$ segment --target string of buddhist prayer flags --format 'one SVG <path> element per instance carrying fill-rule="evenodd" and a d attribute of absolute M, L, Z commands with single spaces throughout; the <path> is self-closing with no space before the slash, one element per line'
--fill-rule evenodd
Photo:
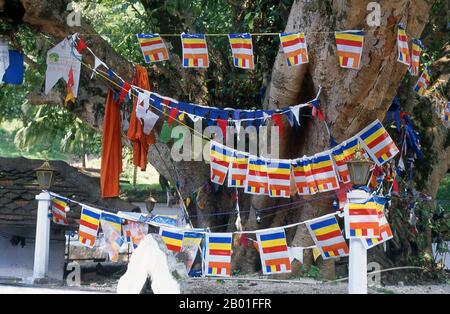
<path fill-rule="evenodd" d="M 105 236 L 106 248 L 111 261 L 117 261 L 119 249 L 125 242 L 133 245 L 133 250 L 137 248 L 147 232 L 140 226 L 149 224 L 159 228 L 159 233 L 168 250 L 176 253 L 185 252 L 190 255 L 189 267 L 191 267 L 199 246 L 203 240 L 202 259 L 203 276 L 212 276 L 227 277 L 231 276 L 231 260 L 233 252 L 233 235 L 253 233 L 256 235 L 255 247 L 260 255 L 262 273 L 266 275 L 291 272 L 291 264 L 295 258 L 302 262 L 302 255 L 303 247 L 288 247 L 285 229 L 299 226 L 305 224 L 316 246 L 306 248 L 317 248 L 324 259 L 343 257 L 350 253 L 335 215 L 342 216 L 341 212 L 330 213 L 316 218 L 279 227 L 255 230 L 240 231 L 221 233 L 212 233 L 203 229 L 188 229 L 157 222 L 155 219 L 145 218 L 141 213 L 112 213 L 77 202 L 49 191 L 52 198 L 67 204 L 73 202 L 82 206 L 80 221 L 79 240 L 81 244 L 93 248 L 97 238 L 100 225 Z M 344 212 L 346 227 L 349 226 L 350 234 L 346 238 L 359 238 L 367 249 L 371 248 L 392 238 L 392 231 L 384 214 L 385 198 L 373 194 L 360 204 L 347 203 Z M 361 224 L 370 220 L 370 226 Z M 364 216 L 354 210 L 363 211 Z M 356 221 L 347 217 L 358 217 Z M 379 232 L 367 231 L 371 228 Z"/>
<path fill-rule="evenodd" d="M 335 31 L 336 49 L 340 66 L 349 69 L 359 69 L 361 65 L 364 37 L 364 31 L 360 30 Z M 191 34 L 181 33 L 181 38 L 183 50 L 182 57 L 182 63 L 184 68 L 204 68 L 209 66 L 208 50 L 206 40 L 207 34 Z M 288 66 L 294 66 L 309 63 L 307 43 L 304 32 L 284 32 L 282 33 L 269 33 L 264 35 L 278 35 L 280 42 L 280 47 L 283 52 Z M 248 33 L 239 33 L 235 34 L 228 34 L 233 60 L 233 65 L 238 68 L 251 70 L 255 68 L 254 61 L 254 56 L 252 38 L 252 34 Z M 412 75 L 417 76 L 421 50 L 424 48 L 419 39 L 413 39 L 411 56 L 408 45 L 408 36 L 404 25 L 400 23 L 397 28 L 398 62 L 408 65 Z M 142 51 L 146 63 L 156 62 L 168 60 L 168 52 L 163 40 L 159 34 L 137 34 L 138 41 Z"/>
<path fill-rule="evenodd" d="M 309 157 L 305 156 L 295 159 L 276 159 L 260 157 L 236 150 L 214 141 L 210 141 L 210 157 L 211 181 L 220 185 L 224 184 L 228 175 L 228 187 L 244 187 L 244 192 L 249 194 L 266 195 L 273 197 L 284 197 L 289 198 L 291 194 L 291 175 L 299 195 L 309 195 L 336 190 L 340 187 L 340 182 L 344 184 L 350 182 L 349 170 L 346 163 L 354 157 L 360 144 L 366 157 L 370 157 L 378 166 L 382 166 L 396 156 L 400 152 L 388 133 L 379 120 L 376 120 L 356 135 L 331 149 Z"/>
<path fill-rule="evenodd" d="M 217 125 L 224 132 L 234 124 L 239 135 L 241 126 L 255 126 L 258 131 L 260 125 L 264 125 L 271 118 L 276 126 L 281 126 L 281 116 L 285 115 L 291 125 L 300 125 L 300 108 L 310 107 L 312 115 L 323 121 L 324 117 L 319 105 L 320 88 L 315 98 L 307 103 L 288 106 L 272 110 L 243 110 L 231 108 L 218 108 L 183 102 L 148 91 L 133 85 L 125 81 L 96 56 L 93 51 L 75 34 L 58 45 L 64 50 L 64 54 L 68 54 L 72 60 L 68 69 L 57 74 L 47 71 L 52 78 L 46 77 L 46 94 L 55 83 L 58 77 L 67 78 L 68 101 L 74 101 L 78 85 L 81 54 L 78 50 L 80 46 L 93 55 L 95 63 L 91 70 L 95 73 L 100 74 L 97 69 L 101 65 L 105 66 L 110 78 L 116 77 L 122 82 L 118 84 L 120 90 L 119 101 L 129 97 L 132 92 L 137 98 L 136 114 L 144 126 L 144 134 L 149 134 L 159 117 L 164 114 L 169 113 L 169 124 L 176 120 L 182 122 L 187 115 L 194 123 L 200 120 L 205 120 L 208 126 Z M 360 60 L 359 52 L 362 51 L 363 33 L 358 31 L 344 31 L 334 33 L 340 46 L 341 56 L 340 60 L 342 66 L 351 67 L 359 66 Z M 210 60 L 200 56 L 207 50 L 205 36 L 201 34 L 182 34 L 183 40 L 187 41 L 185 46 L 187 50 L 185 61 L 186 66 L 193 64 L 197 66 L 203 66 Z M 138 34 L 137 38 L 147 60 L 156 59 L 160 60 L 165 58 L 166 47 L 160 40 L 160 36 L 142 34 Z M 292 46 L 299 57 L 287 56 L 289 63 L 300 63 L 305 61 L 306 41 L 303 33 L 279 33 L 281 43 L 286 43 L 282 49 Z M 428 68 L 425 68 L 415 87 L 418 94 L 423 96 L 430 83 L 431 74 Z M 341 179 L 346 181 L 345 168 L 338 164 Z M 399 26 L 399 34 L 400 46 L 403 39 L 401 26 Z M 414 71 L 417 67 L 417 61 L 418 53 L 415 52 Z M 240 40 L 249 40 L 248 36 L 240 36 Z M 47 61 L 49 68 L 53 59 L 49 57 Z M 150 106 L 156 110 L 156 114 L 150 110 Z M 248 47 L 245 45 L 240 43 L 240 47 Z M 197 49 L 203 49 L 203 53 Z M 413 47 L 414 52 L 418 49 Z M 352 51 L 354 47 L 357 51 Z"/>

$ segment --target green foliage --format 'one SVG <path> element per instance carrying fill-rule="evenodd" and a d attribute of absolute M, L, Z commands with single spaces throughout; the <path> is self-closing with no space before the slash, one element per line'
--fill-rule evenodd
<path fill-rule="evenodd" d="M 82 12 L 84 19 L 89 21 L 96 31 L 120 54 L 124 56 L 131 62 L 143 64 L 142 55 L 137 43 L 135 33 L 170 32 L 174 33 L 187 32 L 214 33 L 249 32 L 278 32 L 284 30 L 289 11 L 293 0 L 275 1 L 260 0 L 243 3 L 224 0 L 216 1 L 198 0 L 192 1 L 164 0 L 142 3 L 137 0 L 115 0 L 93 1 L 81 0 L 77 6 Z M 19 26 L 14 33 L 18 43 L 28 59 L 34 61 L 32 66 L 26 65 L 24 84 L 19 86 L 1 86 L 0 91 L 0 120 L 20 119 L 22 123 L 15 135 L 15 142 L 20 150 L 29 151 L 47 149 L 52 152 L 63 152 L 80 156 L 84 153 L 99 154 L 101 145 L 99 136 L 85 126 L 63 107 L 42 105 L 38 108 L 28 105 L 27 94 L 36 90 L 41 90 L 45 79 L 45 57 L 49 44 L 25 26 Z M 256 60 L 256 69 L 252 71 L 237 69 L 232 66 L 229 43 L 227 37 L 214 37 L 212 41 L 208 38 L 211 61 L 205 80 L 208 91 L 206 103 L 222 106 L 229 106 L 247 108 L 260 106 L 265 90 L 264 85 L 271 70 L 278 48 L 278 37 L 253 37 Z M 173 45 L 174 53 L 181 54 L 178 36 L 165 39 Z M 98 34 L 80 34 L 89 42 L 91 37 Z M 157 65 L 171 68 L 170 61 Z M 1 25 L 0 32 L 12 27 L 8 25 Z"/>
<path fill-rule="evenodd" d="M 16 145 L 14 140 L 16 136 L 17 131 L 22 124 L 19 120 L 13 120 L 11 121 L 5 121 L 0 124 L 0 138 L 2 139 L 0 142 L 0 156 L 3 157 L 20 157 L 20 156 L 32 159 L 43 159 L 47 157 L 52 160 L 67 160 L 67 155 L 61 153 L 57 150 L 47 149 L 48 147 L 44 149 L 40 149 L 35 147 L 24 149 L 21 148 Z"/>
<path fill-rule="evenodd" d="M 322 279 L 322 276 L 321 271 L 319 267 L 315 265 L 311 265 L 308 267 L 302 264 L 299 269 L 300 273 L 303 274 L 304 277 L 313 278 L 317 280 Z"/>

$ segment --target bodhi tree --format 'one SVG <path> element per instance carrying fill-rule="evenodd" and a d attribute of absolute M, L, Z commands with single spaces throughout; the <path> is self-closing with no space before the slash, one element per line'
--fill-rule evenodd
<path fill-rule="evenodd" d="M 330 134 L 338 143 L 349 138 L 377 118 L 382 120 L 399 89 L 412 87 L 401 83 L 407 72 L 407 66 L 397 62 L 397 23 L 405 23 L 409 37 L 419 38 L 428 22 L 434 0 L 400 1 L 379 1 L 379 24 L 367 23 L 369 1 L 354 0 L 342 1 L 267 1 L 259 0 L 237 1 L 185 1 L 165 0 L 80 1 L 77 7 L 82 16 L 80 26 L 68 26 L 67 0 L 10 0 L 0 2 L 1 30 L 19 50 L 25 40 L 33 40 L 33 49 L 25 50 L 28 63 L 45 63 L 46 50 L 68 35 L 78 33 L 99 58 L 114 69 L 122 77 L 131 83 L 134 71 L 134 63 L 144 63 L 135 38 L 135 33 L 155 33 L 178 34 L 182 32 L 201 33 L 218 33 L 302 31 L 306 33 L 310 63 L 289 68 L 275 36 L 253 36 L 256 69 L 252 71 L 235 69 L 231 63 L 229 45 L 226 37 L 208 38 L 210 68 L 198 70 L 182 68 L 180 60 L 181 46 L 179 37 L 164 37 L 170 49 L 170 61 L 147 66 L 152 90 L 179 100 L 220 107 L 273 109 L 304 102 L 313 99 L 321 86 L 320 105 L 329 128 L 329 134 L 324 122 L 312 117 L 301 117 L 301 128 L 290 128 L 288 121 L 283 121 L 279 158 L 295 158 L 329 149 Z M 212 226 L 213 231 L 233 230 L 236 217 L 232 212 L 234 208 L 232 190 L 209 183 L 209 166 L 203 162 L 191 161 L 176 162 L 169 158 L 170 144 L 158 143 L 150 147 L 149 162 L 174 185 L 179 186 L 183 199 L 190 198 L 189 212 L 196 227 Z M 258 223 L 256 209 L 299 202 L 300 196 L 285 200 L 259 196 L 239 195 L 244 228 L 251 229 L 283 225 L 319 216 L 332 210 L 333 192 L 330 197 L 318 199 L 314 196 L 288 210 L 264 211 Z M 100 133 L 102 129 L 106 91 L 110 85 L 99 77 L 91 79 L 91 72 L 83 67 L 77 101 L 66 108 Z M 364 47 L 360 69 L 355 70 L 340 68 L 335 44 L 334 30 L 365 29 Z M 29 93 L 28 98 L 30 104 L 63 106 L 66 90 L 62 85 L 44 96 L 42 85 Z M 233 260 L 234 268 L 249 272 L 259 270 L 257 251 L 237 248 Z M 288 240 L 292 246 L 308 246 L 313 243 L 304 226 L 288 230 Z M 438 148 L 445 141 L 440 141 L 435 148 L 441 157 L 428 161 L 431 167 L 447 170 L 446 151 Z M 334 261 L 323 262 L 319 258 L 318 262 L 325 277 L 334 277 Z M 442 172 L 429 172 L 424 180 L 437 184 L 443 176 Z M 84 54 L 83 61 L 92 66 L 94 61 L 90 54 Z M 305 251 L 305 264 L 312 264 L 311 251 Z M 125 105 L 121 109 L 129 115 L 132 105 Z M 445 138 L 446 131 L 438 127 L 439 138 Z M 436 193 L 436 188 L 428 191 L 433 197 Z M 158 134 L 162 124 L 160 120 L 156 128 Z M 404 219 L 399 219 L 399 225 L 405 224 Z"/>

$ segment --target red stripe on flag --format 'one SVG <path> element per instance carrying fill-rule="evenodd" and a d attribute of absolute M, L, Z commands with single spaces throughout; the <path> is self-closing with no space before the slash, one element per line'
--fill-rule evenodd
<path fill-rule="evenodd" d="M 331 238 L 337 237 L 342 235 L 340 231 L 338 230 L 337 230 L 321 235 L 316 235 L 317 240 L 319 241 L 323 241 L 327 240 Z"/>
<path fill-rule="evenodd" d="M 183 45 L 184 48 L 206 48 L 206 45 L 202 43 L 197 43 L 193 44 L 184 42 Z"/>
<path fill-rule="evenodd" d="M 336 44 L 350 46 L 358 47 L 362 47 L 362 42 L 355 41 L 351 40 L 341 39 L 336 39 Z"/>
<path fill-rule="evenodd" d="M 281 246 L 277 246 L 262 248 L 264 254 L 265 253 L 269 253 L 280 252 L 287 251 L 287 246 L 285 245 L 279 245 Z"/>
<path fill-rule="evenodd" d="M 82 225 L 88 228 L 96 230 L 98 227 L 98 225 L 94 224 L 91 223 L 84 220 L 80 220 L 80 225 Z"/>
<path fill-rule="evenodd" d="M 236 44 L 231 44 L 231 47 L 234 49 L 244 48 L 247 49 L 252 49 L 252 44 L 240 43 L 234 43 Z"/>
<path fill-rule="evenodd" d="M 230 250 L 222 250 L 210 249 L 209 252 L 210 255 L 217 255 L 226 256 L 230 256 L 231 254 Z"/>

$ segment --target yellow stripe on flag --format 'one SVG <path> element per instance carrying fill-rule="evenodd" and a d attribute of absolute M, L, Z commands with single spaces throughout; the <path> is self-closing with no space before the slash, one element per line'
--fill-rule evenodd
<path fill-rule="evenodd" d="M 334 224 L 332 225 L 318 229 L 314 230 L 314 233 L 318 236 L 326 234 L 331 232 L 340 230 L 338 225 L 336 224 Z"/>
<path fill-rule="evenodd" d="M 265 241 L 261 241 L 261 245 L 264 249 L 265 248 L 276 246 L 286 245 L 286 241 L 283 237 L 283 239 L 269 240 Z"/>
<path fill-rule="evenodd" d="M 346 33 L 336 33 L 336 39 L 341 39 L 355 41 L 362 42 L 363 40 L 363 36 Z"/>
<path fill-rule="evenodd" d="M 183 41 L 184 43 L 191 44 L 204 44 L 206 43 L 204 39 L 187 38 L 184 38 Z"/>
<path fill-rule="evenodd" d="M 89 223 L 94 224 L 98 224 L 99 222 L 99 220 L 86 215 L 82 214 L 80 220 L 83 220 Z"/>
<path fill-rule="evenodd" d="M 209 249 L 216 250 L 231 250 L 231 244 L 229 243 L 209 243 Z"/>

